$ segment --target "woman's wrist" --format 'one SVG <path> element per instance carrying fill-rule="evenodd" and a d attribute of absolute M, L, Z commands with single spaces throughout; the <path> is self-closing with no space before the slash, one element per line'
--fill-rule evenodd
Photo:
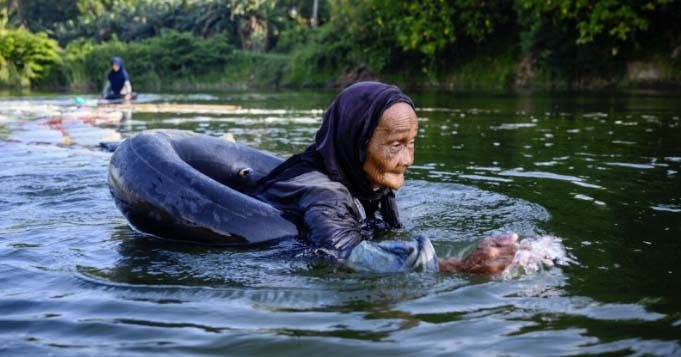
<path fill-rule="evenodd" d="M 454 258 L 449 258 L 445 259 L 439 259 L 438 262 L 439 272 L 448 272 L 452 273 L 461 272 L 465 271 L 465 265 L 462 259 Z"/>

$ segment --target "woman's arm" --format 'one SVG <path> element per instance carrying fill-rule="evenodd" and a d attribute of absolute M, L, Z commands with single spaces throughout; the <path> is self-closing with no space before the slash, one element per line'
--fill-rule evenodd
<path fill-rule="evenodd" d="M 309 207 L 304 216 L 304 220 L 308 238 L 322 251 L 355 270 L 377 272 L 438 271 L 437 258 L 431 243 L 425 238 L 419 238 L 408 241 L 385 241 L 377 242 L 365 240 L 362 235 L 359 222 L 352 207 L 339 202 L 337 204 L 331 205 L 322 204 Z"/>
<path fill-rule="evenodd" d="M 131 82 L 128 80 L 127 79 L 124 83 L 124 85 L 120 92 L 121 95 L 124 96 L 129 99 L 132 94 L 132 89 Z"/>
<path fill-rule="evenodd" d="M 357 218 L 355 218 L 350 208 L 342 209 L 342 205 L 316 205 L 309 208 L 304 217 L 308 238 L 323 251 L 356 270 L 378 272 L 397 272 L 414 271 L 486 274 L 493 275 L 501 273 L 512 262 L 517 250 L 517 234 L 502 235 L 483 239 L 473 251 L 463 258 L 454 258 L 438 259 L 431 243 L 427 238 L 420 237 L 407 241 L 384 241 L 376 242 L 363 239 Z"/>
<path fill-rule="evenodd" d="M 109 81 L 107 80 L 103 89 L 102 94 L 102 98 L 107 98 L 107 97 L 111 91 L 111 86 Z"/>
<path fill-rule="evenodd" d="M 406 241 L 370 241 L 371 237 L 364 236 L 359 224 L 364 218 L 360 208 L 345 187 L 318 172 L 310 172 L 286 181 L 278 182 L 262 194 L 261 199 L 275 203 L 279 209 L 301 212 L 303 228 L 307 239 L 320 250 L 342 263 L 346 264 L 357 270 L 382 272 L 397 271 L 426 271 L 465 272 L 494 274 L 501 271 L 513 259 L 515 252 L 515 241 L 511 238 L 497 238 L 483 240 L 473 253 L 462 259 L 452 258 L 438 260 L 430 241 L 425 238 L 417 238 Z"/>

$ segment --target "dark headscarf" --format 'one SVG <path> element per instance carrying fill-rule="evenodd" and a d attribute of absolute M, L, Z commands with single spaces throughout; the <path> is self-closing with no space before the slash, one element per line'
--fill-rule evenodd
<path fill-rule="evenodd" d="M 119 70 L 115 72 L 112 68 L 108 75 L 108 79 L 112 90 L 114 94 L 119 95 L 126 81 L 129 80 L 129 76 L 120 57 L 113 57 L 111 60 L 111 64 L 116 64 L 119 66 Z"/>
<path fill-rule="evenodd" d="M 325 112 L 322 124 L 315 137 L 315 143 L 311 145 L 302 153 L 294 155 L 277 167 L 261 180 L 261 191 L 265 190 L 272 184 L 278 181 L 284 181 L 314 170 L 327 174 L 331 180 L 342 183 L 354 197 L 359 198 L 370 216 L 380 207 L 384 221 L 395 228 L 400 226 L 393 190 L 386 188 L 374 190 L 363 169 L 363 165 L 366 158 L 366 148 L 385 110 L 395 103 L 404 102 L 414 107 L 412 100 L 397 87 L 377 82 L 360 82 L 350 86 L 341 92 Z"/>

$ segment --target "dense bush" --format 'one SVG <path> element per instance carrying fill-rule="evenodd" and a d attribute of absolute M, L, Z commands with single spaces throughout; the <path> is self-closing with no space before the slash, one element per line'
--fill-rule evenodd
<path fill-rule="evenodd" d="M 131 76 L 140 84 L 144 83 L 148 87 L 156 88 L 160 86 L 159 80 L 163 81 L 191 77 L 217 71 L 222 72 L 232 53 L 233 49 L 224 37 L 218 36 L 206 39 L 189 34 L 169 31 L 158 36 L 137 42 L 126 43 L 116 40 L 102 44 L 96 44 L 86 41 L 76 41 L 69 44 L 66 49 L 65 68 L 69 82 L 75 86 L 84 87 L 97 87 L 101 85 L 110 67 L 110 59 L 115 56 L 123 57 L 127 69 Z"/>
<path fill-rule="evenodd" d="M 417 83 L 455 82 L 453 86 L 468 83 L 497 87 L 537 81 L 575 83 L 591 78 L 616 81 L 624 77 L 631 61 L 654 61 L 667 78 L 678 78 L 681 71 L 681 0 L 550 0 L 509 0 L 489 1 L 467 0 L 319 0 L 319 28 L 311 26 L 312 0 L 0 0 L 0 27 L 13 28 L 26 44 L 3 40 L 0 61 L 0 84 L 25 85 L 35 82 L 65 83 L 77 87 L 99 87 L 108 69 L 109 58 L 114 55 L 123 57 L 136 82 L 150 88 L 157 88 L 172 81 L 190 83 L 219 80 L 262 84 L 316 86 L 374 77 Z M 56 44 L 43 35 L 33 35 L 22 28 L 50 35 L 65 47 L 61 67 Z M 24 63 L 16 53 L 28 53 L 32 47 L 34 60 Z"/>
<path fill-rule="evenodd" d="M 56 42 L 42 33 L 34 34 L 23 28 L 12 30 L 0 28 L 0 86 L 25 87 L 30 86 L 32 82 L 43 81 L 55 75 L 55 71 L 61 63 L 60 50 Z"/>
<path fill-rule="evenodd" d="M 636 0 L 623 2 L 618 0 L 579 1 L 573 0 L 550 1 L 536 0 L 517 0 L 516 9 L 523 30 L 521 45 L 524 51 L 535 60 L 551 75 L 565 78 L 569 81 L 592 76 L 613 76 L 623 71 L 625 61 L 648 55 L 641 48 L 645 48 L 649 51 L 653 50 L 652 43 L 646 43 L 654 37 L 676 33 L 675 37 L 679 35 L 678 27 L 660 27 L 655 31 L 650 31 L 654 22 L 663 23 L 663 17 L 672 14 L 678 23 L 681 18 L 681 14 L 671 6 L 673 0 Z M 665 47 L 670 47 L 668 42 Z"/>

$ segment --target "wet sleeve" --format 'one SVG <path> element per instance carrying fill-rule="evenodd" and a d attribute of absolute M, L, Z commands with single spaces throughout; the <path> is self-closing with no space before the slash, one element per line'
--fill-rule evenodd
<path fill-rule="evenodd" d="M 418 237 L 409 241 L 384 241 L 378 242 L 364 241 L 354 247 L 346 260 L 346 265 L 358 271 L 379 272 L 383 273 L 392 272 L 409 272 L 413 271 L 422 272 L 437 272 L 439 269 L 438 260 L 431 242 L 426 238 L 422 237 Z"/>
<path fill-rule="evenodd" d="M 304 217 L 305 228 L 308 234 L 308 239 L 315 245 L 339 260 L 343 260 L 349 255 L 350 251 L 362 241 L 362 237 L 358 218 L 355 217 L 352 211 L 348 208 L 335 205 L 318 204 L 309 207 L 305 212 Z"/>
<path fill-rule="evenodd" d="M 106 98 L 109 94 L 111 90 L 110 87 L 110 82 L 107 80 L 103 89 L 102 94 L 102 98 Z"/>
<path fill-rule="evenodd" d="M 421 237 L 408 241 L 385 241 L 377 242 L 364 240 L 362 236 L 359 221 L 351 208 L 337 205 L 313 205 L 307 210 L 304 216 L 304 220 L 309 239 L 324 252 L 357 271 L 376 272 L 408 272 L 412 271 L 437 272 L 438 266 L 437 257 L 430 241 L 426 238 Z"/>
<path fill-rule="evenodd" d="M 122 95 L 132 94 L 132 89 L 131 82 L 128 80 L 126 80 L 122 89 L 120 93 Z"/>

